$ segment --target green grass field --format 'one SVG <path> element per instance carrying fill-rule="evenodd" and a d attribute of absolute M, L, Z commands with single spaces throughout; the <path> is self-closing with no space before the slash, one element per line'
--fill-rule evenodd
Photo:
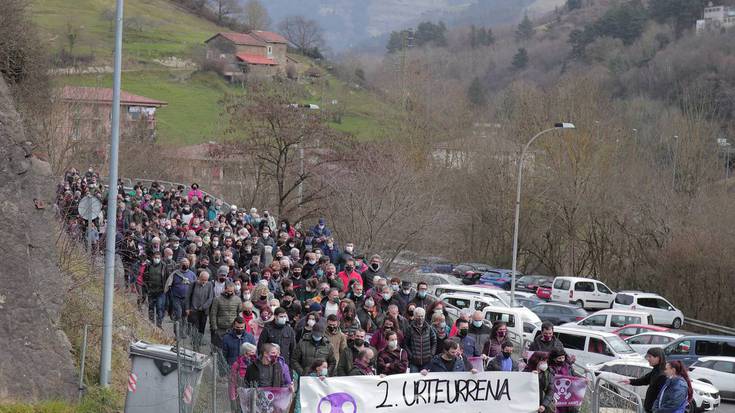
<path fill-rule="evenodd" d="M 173 56 L 189 58 L 193 47 L 201 44 L 216 32 L 225 30 L 180 8 L 173 3 L 166 0 L 126 0 L 124 18 L 129 21 L 133 21 L 136 29 L 124 30 L 124 48 L 126 52 L 126 58 L 146 61 L 162 57 Z M 39 26 L 43 34 L 42 39 L 47 42 L 52 53 L 68 47 L 67 35 L 71 26 L 78 34 L 73 54 L 94 54 L 97 62 L 110 62 L 112 57 L 114 30 L 114 21 L 103 16 L 114 11 L 115 0 L 33 0 L 31 8 L 33 19 Z"/>
<path fill-rule="evenodd" d="M 238 88 L 229 85 L 214 73 L 196 73 L 190 74 L 185 72 L 161 70 L 157 71 L 146 71 L 124 72 L 122 78 L 122 89 L 128 92 L 168 102 L 168 106 L 158 110 L 157 114 L 158 136 L 161 143 L 175 145 L 190 145 L 218 138 L 226 122 L 221 121 L 221 101 L 226 91 L 237 92 Z M 58 85 L 112 87 L 112 75 L 80 75 L 59 77 L 55 80 Z"/>

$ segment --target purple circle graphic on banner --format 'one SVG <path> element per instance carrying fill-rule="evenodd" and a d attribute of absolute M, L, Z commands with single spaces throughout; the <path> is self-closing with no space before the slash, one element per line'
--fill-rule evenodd
<path fill-rule="evenodd" d="M 332 393 L 322 398 L 317 405 L 316 413 L 357 413 L 357 407 L 356 400 L 348 393 L 341 392 L 339 393 Z"/>

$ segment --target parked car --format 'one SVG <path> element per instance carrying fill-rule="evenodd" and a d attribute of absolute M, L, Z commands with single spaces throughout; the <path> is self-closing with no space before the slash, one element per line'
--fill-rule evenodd
<path fill-rule="evenodd" d="M 588 366 L 595 376 L 603 378 L 619 385 L 638 394 L 643 399 L 645 397 L 647 386 L 635 386 L 620 384 L 621 380 L 641 377 L 650 372 L 652 369 L 646 360 L 629 360 L 615 360 L 592 366 Z M 693 400 L 686 409 L 686 413 L 691 413 L 707 411 L 712 411 L 719 407 L 721 400 L 719 390 L 712 385 L 692 380 Z M 616 392 L 614 388 L 608 387 L 609 391 Z"/>
<path fill-rule="evenodd" d="M 476 283 L 482 285 L 493 285 L 507 290 L 511 290 L 512 274 L 512 270 L 502 269 L 492 269 L 494 270 L 486 271 L 482 272 L 482 273 L 477 280 Z M 516 278 L 523 277 L 521 273 L 516 272 Z"/>
<path fill-rule="evenodd" d="M 653 331 L 643 333 L 626 338 L 625 341 L 637 352 L 642 355 L 645 355 L 650 348 L 658 347 L 663 348 L 669 344 L 682 336 L 681 334 L 665 332 L 657 332 Z"/>
<path fill-rule="evenodd" d="M 438 285 L 443 284 L 460 285 L 462 284 L 460 280 L 456 278 L 451 275 L 442 273 L 429 273 L 420 272 L 416 273 L 412 273 L 402 277 L 405 280 L 410 280 L 414 284 L 415 284 L 421 281 L 425 282 L 430 286 Z"/>
<path fill-rule="evenodd" d="M 731 400 L 735 400 L 735 357 L 703 357 L 691 365 L 689 374 L 692 380 L 704 382 L 712 385 L 719 390 L 722 399 Z"/>
<path fill-rule="evenodd" d="M 606 309 L 594 313 L 580 321 L 564 324 L 564 326 L 588 328 L 594 330 L 611 332 L 617 328 L 632 324 L 652 324 L 653 319 L 651 315 L 645 312 L 639 311 L 612 309 Z"/>
<path fill-rule="evenodd" d="M 437 262 L 433 263 L 424 264 L 420 266 L 420 272 L 431 273 L 451 274 L 454 267 L 453 263 L 445 262 Z"/>
<path fill-rule="evenodd" d="M 664 351 L 668 360 L 680 360 L 687 365 L 691 365 L 702 357 L 724 356 L 725 357 L 735 357 L 735 336 L 713 335 L 702 335 L 700 336 L 686 336 L 678 339 L 667 346 Z"/>
<path fill-rule="evenodd" d="M 634 324 L 629 324 L 612 331 L 613 333 L 618 335 L 623 339 L 643 333 L 648 332 L 667 332 L 671 329 L 654 325 Z"/>
<path fill-rule="evenodd" d="M 540 285 L 545 282 L 551 283 L 553 281 L 553 277 L 546 276 L 542 275 L 525 275 L 516 279 L 516 291 L 523 291 L 528 292 L 535 293 Z"/>
<path fill-rule="evenodd" d="M 573 303 L 583 308 L 606 309 L 611 307 L 615 297 L 615 293 L 602 282 L 589 278 L 560 276 L 562 277 L 556 277 L 552 286 L 552 302 Z"/>
<path fill-rule="evenodd" d="M 546 301 L 550 301 L 551 299 L 552 287 L 553 283 L 551 282 L 542 282 L 540 286 L 537 288 L 536 293 L 537 297 L 541 299 Z"/>
<path fill-rule="evenodd" d="M 494 323 L 500 321 L 507 323 L 508 331 L 512 333 L 510 338 L 514 341 L 519 344 L 519 348 L 522 348 L 521 343 L 516 336 L 522 337 L 524 343 L 532 341 L 539 330 L 540 332 L 541 321 L 537 315 L 524 307 L 516 307 L 512 308 L 508 307 L 488 306 L 483 309 L 483 318 L 490 323 Z"/>
<path fill-rule="evenodd" d="M 583 366 L 591 364 L 597 364 L 616 359 L 626 359 L 643 360 L 643 357 L 637 353 L 626 343 L 616 335 L 608 332 L 599 331 L 576 327 L 570 327 L 560 326 L 555 328 L 554 334 L 558 337 L 568 354 L 574 355 L 577 359 L 577 363 Z"/>
<path fill-rule="evenodd" d="M 517 300 L 536 298 L 532 293 L 522 292 L 517 291 L 515 294 L 515 306 L 524 306 Z M 500 297 L 504 299 L 504 301 L 510 304 L 512 300 L 511 299 L 511 292 L 506 290 L 498 289 L 497 293 Z M 500 287 L 495 287 L 498 288 Z"/>
<path fill-rule="evenodd" d="M 509 306 L 509 302 L 503 296 L 504 291 L 494 286 L 478 285 L 473 286 L 448 284 L 443 284 L 430 287 L 431 292 L 434 296 L 439 297 L 445 294 L 455 294 L 472 295 L 490 297 L 503 301 L 503 306 Z"/>
<path fill-rule="evenodd" d="M 507 304 L 502 300 L 498 298 L 490 296 L 483 296 L 458 293 L 450 293 L 439 296 L 439 300 L 447 303 L 460 309 L 468 309 L 481 311 L 488 306 L 498 306 L 507 307 Z"/>
<path fill-rule="evenodd" d="M 645 311 L 651 314 L 654 320 L 654 324 L 664 325 L 668 325 L 675 329 L 679 329 L 683 325 L 684 319 L 683 313 L 672 305 L 669 301 L 657 294 L 633 291 L 624 291 L 618 293 L 615 298 L 613 308 L 622 308 L 634 310 Z"/>
<path fill-rule="evenodd" d="M 550 303 L 541 303 L 531 308 L 531 311 L 537 314 L 542 321 L 549 321 L 555 325 L 559 325 L 570 322 L 578 321 L 583 319 L 588 315 L 587 311 L 575 305 L 570 304 Z"/>
<path fill-rule="evenodd" d="M 516 296 L 515 298 L 515 302 L 516 306 L 521 306 L 530 309 L 543 302 L 534 295 L 532 295 L 527 297 Z"/>
<path fill-rule="evenodd" d="M 493 269 L 493 267 L 487 264 L 479 263 L 460 263 L 462 264 L 455 265 L 452 269 L 451 274 L 460 279 L 464 277 L 467 272 L 481 272 L 488 271 Z"/>

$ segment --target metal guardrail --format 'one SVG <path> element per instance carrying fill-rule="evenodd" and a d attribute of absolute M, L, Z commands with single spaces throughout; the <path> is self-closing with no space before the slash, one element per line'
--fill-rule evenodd
<path fill-rule="evenodd" d="M 714 332 L 727 335 L 735 335 L 735 328 L 729 327 L 707 322 L 689 318 L 685 318 L 685 324 L 708 331 L 709 332 Z"/>

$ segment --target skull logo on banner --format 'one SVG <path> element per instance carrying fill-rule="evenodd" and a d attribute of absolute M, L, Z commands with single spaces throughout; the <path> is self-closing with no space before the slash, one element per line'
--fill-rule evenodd
<path fill-rule="evenodd" d="M 357 404 L 355 399 L 348 393 L 341 392 L 330 394 L 322 398 L 317 405 L 317 409 L 316 413 L 357 413 Z"/>

